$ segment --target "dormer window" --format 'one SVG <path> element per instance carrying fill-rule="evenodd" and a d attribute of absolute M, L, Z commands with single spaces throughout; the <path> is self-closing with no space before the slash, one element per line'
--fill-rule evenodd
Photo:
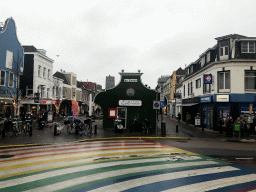
<path fill-rule="evenodd" d="M 193 65 L 191 65 L 190 69 L 190 73 L 193 73 Z"/>
<path fill-rule="evenodd" d="M 201 59 L 201 67 L 204 66 L 205 62 L 205 57 L 204 55 Z"/>
<path fill-rule="evenodd" d="M 219 52 L 220 60 L 228 60 L 229 58 L 229 40 L 224 40 L 220 42 L 219 43 Z"/>
<path fill-rule="evenodd" d="M 244 53 L 255 53 L 255 42 L 249 41 L 248 42 L 244 41 L 242 42 L 241 43 L 241 52 Z"/>
<path fill-rule="evenodd" d="M 210 52 L 208 52 L 206 56 L 206 61 L 207 63 L 210 62 Z"/>
<path fill-rule="evenodd" d="M 220 50 L 220 56 L 223 56 L 228 55 L 228 46 L 223 46 L 225 47 L 221 47 Z"/>

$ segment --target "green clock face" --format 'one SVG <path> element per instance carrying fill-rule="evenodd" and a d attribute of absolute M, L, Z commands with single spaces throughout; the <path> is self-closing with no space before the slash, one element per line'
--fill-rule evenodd
<path fill-rule="evenodd" d="M 135 92 L 136 91 L 132 88 L 129 88 L 129 90 L 128 88 L 126 92 L 127 96 L 133 97 L 131 96 L 134 96 Z"/>

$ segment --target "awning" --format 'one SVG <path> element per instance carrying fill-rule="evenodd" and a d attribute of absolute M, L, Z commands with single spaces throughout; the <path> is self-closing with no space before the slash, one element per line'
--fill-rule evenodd
<path fill-rule="evenodd" d="M 182 104 L 181 106 L 191 106 L 199 104 L 200 103 L 190 103 L 186 104 Z"/>

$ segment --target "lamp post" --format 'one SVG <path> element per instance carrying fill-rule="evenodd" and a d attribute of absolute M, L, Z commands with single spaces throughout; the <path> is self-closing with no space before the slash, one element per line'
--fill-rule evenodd
<path fill-rule="evenodd" d="M 165 123 L 163 121 L 163 112 L 161 107 L 160 106 L 161 118 L 161 135 L 166 135 Z M 161 89 L 160 99 L 160 103 L 161 103 L 161 99 L 163 96 L 163 86 L 165 82 L 164 79 L 160 78 L 159 80 L 158 78 L 158 83 Z"/>

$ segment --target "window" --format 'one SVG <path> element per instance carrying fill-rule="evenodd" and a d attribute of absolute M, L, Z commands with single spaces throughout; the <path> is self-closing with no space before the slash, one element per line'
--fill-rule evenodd
<path fill-rule="evenodd" d="M 1 71 L 1 75 L 0 84 L 1 86 L 5 86 L 5 81 L 6 75 L 5 71 Z"/>
<path fill-rule="evenodd" d="M 190 84 L 191 96 L 193 93 L 193 82 L 191 82 Z"/>
<path fill-rule="evenodd" d="M 44 66 L 43 71 L 43 76 L 45 79 L 46 75 L 46 68 Z"/>
<path fill-rule="evenodd" d="M 256 89 L 256 71 L 245 71 L 245 90 L 255 91 Z"/>
<path fill-rule="evenodd" d="M 196 88 L 200 88 L 201 86 L 201 78 L 200 78 L 196 80 Z"/>
<path fill-rule="evenodd" d="M 205 57 L 204 55 L 201 59 L 201 67 L 203 67 L 205 63 Z"/>
<path fill-rule="evenodd" d="M 224 46 L 226 47 L 221 47 L 220 50 L 220 56 L 224 56 L 228 55 L 228 50 L 229 50 L 228 46 Z"/>
<path fill-rule="evenodd" d="M 52 97 L 55 97 L 55 86 L 53 86 L 52 91 Z"/>
<path fill-rule="evenodd" d="M 41 77 L 41 66 L 39 64 L 38 69 L 38 77 Z"/>
<path fill-rule="evenodd" d="M 6 68 L 12 69 L 13 59 L 13 52 L 12 52 L 8 50 L 6 52 Z"/>
<path fill-rule="evenodd" d="M 43 87 L 41 87 L 41 93 L 43 99 L 45 95 L 45 88 Z"/>
<path fill-rule="evenodd" d="M 47 98 L 49 98 L 50 88 L 47 88 Z"/>
<path fill-rule="evenodd" d="M 241 42 L 241 52 L 244 53 L 255 53 L 255 42 L 248 41 L 250 42 Z"/>
<path fill-rule="evenodd" d="M 218 72 L 218 88 L 220 93 L 223 92 L 230 92 L 230 71 L 224 71 L 222 72 Z"/>
<path fill-rule="evenodd" d="M 211 93 L 211 84 L 203 84 L 203 93 Z"/>
<path fill-rule="evenodd" d="M 185 86 L 184 84 L 184 88 L 183 93 L 185 99 Z"/>
<path fill-rule="evenodd" d="M 188 97 L 190 94 L 190 83 L 188 83 Z"/>
<path fill-rule="evenodd" d="M 14 87 L 14 75 L 15 74 L 11 73 L 9 75 L 9 87 Z"/>
<path fill-rule="evenodd" d="M 50 75 L 51 71 L 52 70 L 48 69 L 48 79 L 50 79 Z"/>
<path fill-rule="evenodd" d="M 210 52 L 208 52 L 206 56 L 207 63 L 210 62 Z"/>

